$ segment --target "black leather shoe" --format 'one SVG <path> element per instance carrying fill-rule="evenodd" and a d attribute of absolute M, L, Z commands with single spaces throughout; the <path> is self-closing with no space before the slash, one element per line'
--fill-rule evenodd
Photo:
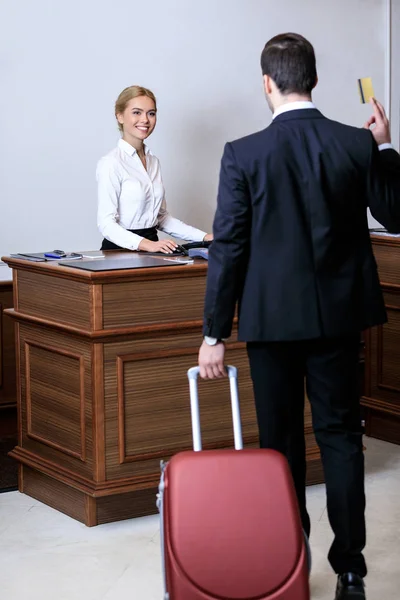
<path fill-rule="evenodd" d="M 346 574 L 339 575 L 337 584 L 335 600 L 366 600 L 365 589 L 363 579 L 359 575 L 352 573 L 344 573 Z"/>

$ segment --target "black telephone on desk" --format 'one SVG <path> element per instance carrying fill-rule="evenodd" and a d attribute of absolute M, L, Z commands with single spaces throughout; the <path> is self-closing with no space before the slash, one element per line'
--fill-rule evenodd
<path fill-rule="evenodd" d="M 189 255 L 189 250 L 194 249 L 205 248 L 209 248 L 212 242 L 210 241 L 203 241 L 201 242 L 192 242 L 179 245 L 173 253 L 174 254 L 180 254 Z"/>
<path fill-rule="evenodd" d="M 182 244 L 177 247 L 170 255 L 177 256 L 189 256 L 189 250 L 193 249 L 202 248 L 209 248 L 212 242 L 210 241 L 203 241 L 201 242 L 191 242 Z M 162 252 L 155 252 L 150 254 L 159 255 L 166 255 Z"/>

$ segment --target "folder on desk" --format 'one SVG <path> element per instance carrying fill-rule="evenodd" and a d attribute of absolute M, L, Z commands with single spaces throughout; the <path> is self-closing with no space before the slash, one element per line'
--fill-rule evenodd
<path fill-rule="evenodd" d="M 104 260 L 100 259 L 93 261 L 63 262 L 62 266 L 72 267 L 88 271 L 93 271 L 97 272 L 113 270 L 120 270 L 144 268 L 174 266 L 187 264 L 187 261 L 179 260 L 175 261 L 171 258 L 165 258 L 135 254 L 132 258 L 114 259 L 105 258 Z"/>
<path fill-rule="evenodd" d="M 34 262 L 46 262 L 46 259 L 43 254 L 37 254 L 18 253 L 14 254 L 11 254 L 10 256 L 17 259 L 26 260 Z"/>
<path fill-rule="evenodd" d="M 82 254 L 72 253 L 68 253 L 64 256 L 55 257 L 51 257 L 45 256 L 45 253 L 18 253 L 14 254 L 11 254 L 12 257 L 17 258 L 22 260 L 26 260 L 34 262 L 42 262 L 51 261 L 53 262 L 78 260 L 82 258 Z"/>

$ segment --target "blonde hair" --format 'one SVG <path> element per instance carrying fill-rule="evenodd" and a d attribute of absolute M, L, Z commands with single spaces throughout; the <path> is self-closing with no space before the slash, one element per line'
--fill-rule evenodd
<path fill-rule="evenodd" d="M 116 101 L 115 106 L 115 116 L 117 120 L 120 132 L 123 132 L 123 126 L 118 120 L 118 115 L 124 112 L 127 106 L 128 102 L 134 98 L 141 96 L 146 96 L 151 99 L 154 103 L 156 108 L 156 99 L 154 94 L 148 89 L 137 85 L 133 85 L 124 89 L 119 95 Z"/>

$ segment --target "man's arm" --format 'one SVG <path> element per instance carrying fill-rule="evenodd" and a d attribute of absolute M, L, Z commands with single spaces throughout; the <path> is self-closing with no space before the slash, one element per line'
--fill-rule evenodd
<path fill-rule="evenodd" d="M 384 108 L 377 100 L 371 99 L 373 114 L 364 127 L 369 130 L 372 125 L 376 125 L 372 131 L 375 142 L 371 141 L 371 153 L 367 185 L 367 202 L 373 216 L 381 224 L 391 233 L 400 233 L 400 155 L 391 147 L 390 126 Z"/>
<path fill-rule="evenodd" d="M 387 229 L 390 233 L 400 233 L 400 155 L 393 149 L 388 149 L 379 151 L 375 143 L 372 154 L 367 187 L 367 200 L 372 216 Z"/>
<path fill-rule="evenodd" d="M 208 343 L 204 341 L 199 354 L 200 375 L 205 379 L 224 376 L 224 346 L 221 340 L 230 336 L 237 301 L 241 294 L 245 277 L 249 251 L 251 224 L 251 203 L 246 179 L 237 164 L 232 145 L 228 143 L 225 147 L 221 165 L 217 207 L 213 227 L 214 240 L 209 249 L 207 284 L 205 299 L 203 333 Z M 216 345 L 208 345 L 217 341 Z"/>
<path fill-rule="evenodd" d="M 203 329 L 204 335 L 220 339 L 230 337 L 236 304 L 242 290 L 248 256 L 251 224 L 251 206 L 247 183 L 237 164 L 231 144 L 226 144 L 221 163 L 220 178 L 216 212 L 213 227 L 214 239 L 209 251 L 209 258 Z"/>

